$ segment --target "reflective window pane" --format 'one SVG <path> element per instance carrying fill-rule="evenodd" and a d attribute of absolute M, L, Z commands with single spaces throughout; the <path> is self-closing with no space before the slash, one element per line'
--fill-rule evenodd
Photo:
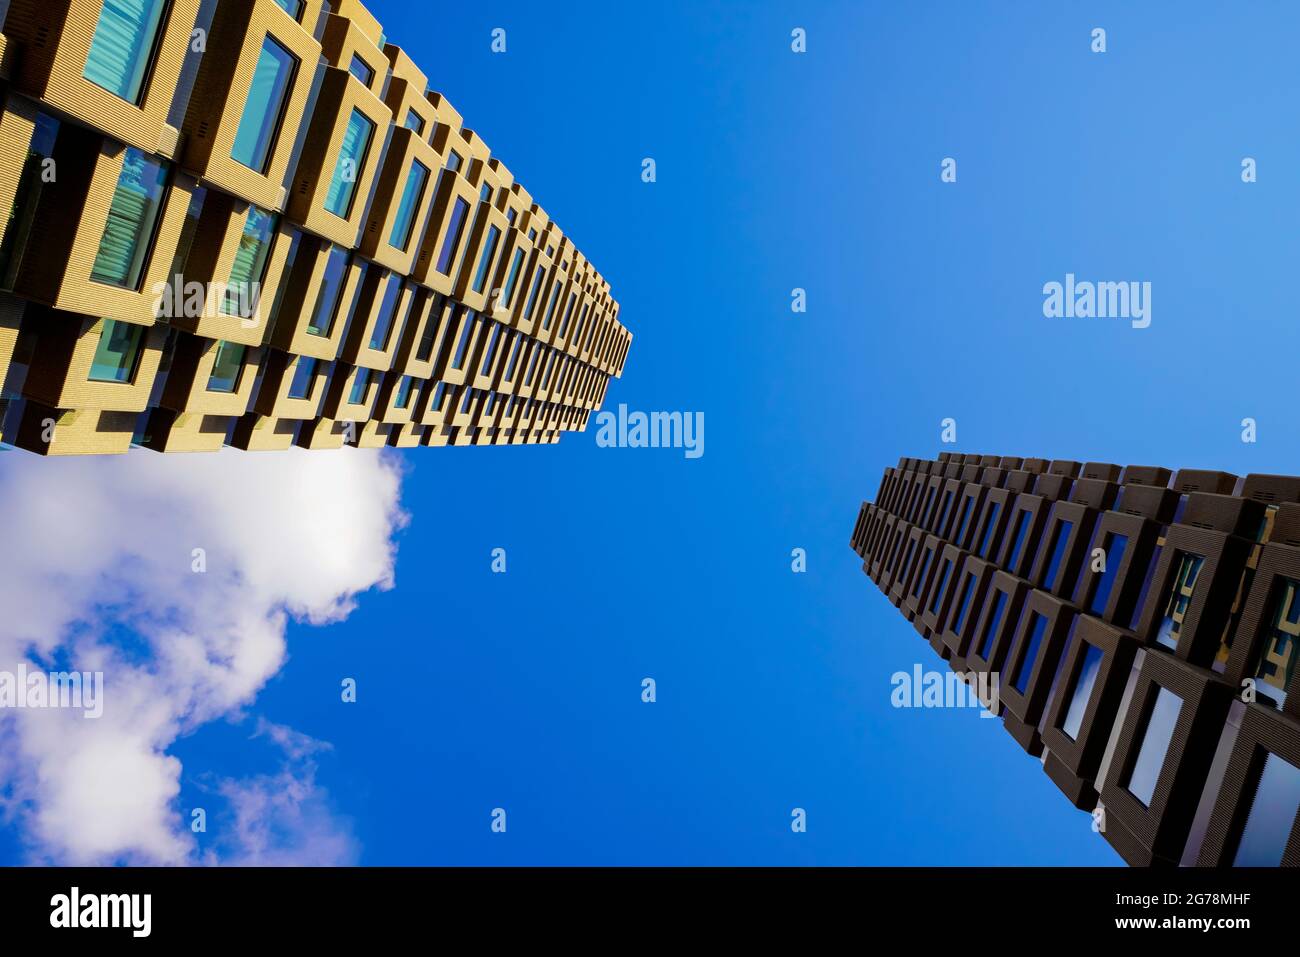
<path fill-rule="evenodd" d="M 1173 692 L 1163 688 L 1159 688 L 1142 736 L 1142 742 L 1126 788 L 1145 806 L 1149 806 L 1166 756 L 1183 700 Z"/>
<path fill-rule="evenodd" d="M 354 109 L 347 125 L 324 205 L 326 210 L 344 219 L 350 216 L 356 192 L 356 186 L 364 164 L 375 129 L 374 123 L 358 110 Z"/>
<path fill-rule="evenodd" d="M 297 59 L 269 35 L 265 39 L 254 71 L 253 80 L 246 98 L 231 153 L 232 159 L 260 173 L 266 172 L 282 119 L 285 104 L 292 86 L 298 63 Z"/>
<path fill-rule="evenodd" d="M 163 162 L 147 156 L 139 150 L 133 147 L 125 149 L 122 167 L 109 210 L 108 217 L 92 269 L 91 278 L 95 281 L 131 289 L 138 288 L 147 262 L 161 205 L 166 177 L 166 168 Z"/>
<path fill-rule="evenodd" d="M 165 5 L 164 0 L 103 0 L 83 74 L 86 79 L 131 103 L 138 104 L 143 98 L 144 87 L 154 50 Z"/>
<path fill-rule="evenodd" d="M 92 361 L 88 378 L 92 381 L 104 382 L 128 383 L 133 379 L 138 363 L 144 328 L 139 325 L 111 319 L 105 320 Z"/>

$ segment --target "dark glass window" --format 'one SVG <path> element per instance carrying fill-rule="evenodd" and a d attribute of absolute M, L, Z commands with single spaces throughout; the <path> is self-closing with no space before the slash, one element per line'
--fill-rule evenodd
<path fill-rule="evenodd" d="M 246 350 L 246 346 L 222 340 L 217 346 L 217 351 L 207 387 L 207 391 L 229 393 L 237 392 L 240 375 L 243 369 Z"/>
<path fill-rule="evenodd" d="M 1175 575 L 1166 598 L 1163 615 L 1156 639 L 1160 644 L 1175 650 L 1183 622 L 1194 593 L 1205 558 L 1191 553 L 1178 551 L 1174 556 Z"/>
<path fill-rule="evenodd" d="M 354 107 L 348 122 L 324 203 L 324 209 L 346 220 L 351 213 L 356 191 L 356 186 L 366 159 L 375 130 L 375 123 Z"/>
<path fill-rule="evenodd" d="M 298 358 L 288 392 L 288 397 L 294 399 L 304 399 L 309 398 L 315 374 L 317 363 L 317 359 L 303 356 Z"/>
<path fill-rule="evenodd" d="M 965 496 L 962 508 L 961 516 L 957 532 L 953 539 L 960 545 L 964 540 L 966 531 L 973 505 L 974 500 L 973 496 Z"/>
<path fill-rule="evenodd" d="M 266 173 L 281 124 L 285 106 L 298 68 L 298 60 L 268 34 L 264 41 L 234 140 L 231 155 L 238 162 L 260 173 Z"/>
<path fill-rule="evenodd" d="M 1103 655 L 1100 648 L 1086 643 L 1083 658 L 1070 695 L 1070 702 L 1061 729 L 1072 741 L 1077 738 L 1098 674 Z"/>
<path fill-rule="evenodd" d="M 406 408 L 411 398 L 412 388 L 414 380 L 412 376 L 404 375 L 399 382 L 394 401 L 394 407 L 400 409 Z"/>
<path fill-rule="evenodd" d="M 1103 546 L 1104 558 L 1104 571 L 1094 578 L 1095 585 L 1090 607 L 1093 614 L 1098 615 L 1103 614 L 1123 559 L 1127 544 L 1127 536 L 1108 532 Z"/>
<path fill-rule="evenodd" d="M 472 287 L 474 292 L 483 292 L 487 280 L 488 271 L 494 257 L 501 232 L 497 226 L 489 226 L 486 239 Z"/>
<path fill-rule="evenodd" d="M 949 559 L 944 561 L 941 573 L 935 587 L 931 601 L 930 611 L 933 613 L 937 612 L 952 566 L 952 561 Z"/>
<path fill-rule="evenodd" d="M 1300 770 L 1275 754 L 1267 753 L 1256 793 L 1243 829 L 1234 860 L 1234 866 L 1276 867 L 1281 864 L 1286 845 L 1300 808 Z"/>
<path fill-rule="evenodd" d="M 1021 659 L 1013 684 L 1017 691 L 1024 695 L 1044 636 L 1048 619 L 1036 613 L 1031 613 L 1026 633 L 1026 650 Z"/>
<path fill-rule="evenodd" d="M 455 202 L 437 264 L 438 271 L 445 275 L 450 275 L 451 260 L 460 241 L 469 207 L 467 202 L 462 198 L 458 197 Z"/>
<path fill-rule="evenodd" d="M 1043 581 L 1043 587 L 1050 590 L 1055 583 L 1060 567 L 1072 530 L 1072 522 L 1063 520 L 1055 524 L 1050 550 L 1050 555 Z"/>
<path fill-rule="evenodd" d="M 154 53 L 166 4 L 165 0 L 103 0 L 83 74 L 87 80 L 133 104 L 138 104 L 144 99 L 144 89 Z"/>
<path fill-rule="evenodd" d="M 1166 756 L 1183 700 L 1171 690 L 1160 687 L 1152 705 L 1141 738 L 1142 742 L 1127 784 L 1128 791 L 1144 805 L 1149 807 Z"/>
<path fill-rule="evenodd" d="M 139 361 L 144 326 L 117 320 L 107 319 L 104 323 L 92 362 L 88 378 L 92 381 L 101 382 L 129 383 L 133 380 Z"/>
<path fill-rule="evenodd" d="M 389 337 L 394 326 L 397 312 L 400 302 L 400 296 L 402 285 L 400 278 L 394 273 L 390 273 L 386 280 L 385 292 L 381 301 L 369 342 L 369 348 L 383 352 L 387 347 Z"/>
<path fill-rule="evenodd" d="M 328 338 L 332 328 L 347 270 L 348 251 L 341 246 L 331 245 L 312 317 L 307 328 L 308 333 Z"/>
<path fill-rule="evenodd" d="M 552 293 L 543 324 L 543 330 L 549 330 L 556 308 L 561 289 L 560 281 L 556 281 L 552 287 Z"/>
<path fill-rule="evenodd" d="M 53 165 L 45 162 L 51 159 L 60 127 L 58 120 L 44 113 L 37 113 L 33 134 L 23 166 L 0 250 L 0 288 L 11 289 L 15 280 L 25 252 L 41 195 L 46 185 L 45 169 L 53 170 Z"/>
<path fill-rule="evenodd" d="M 1019 562 L 1029 526 L 1030 511 L 1026 509 L 1020 509 L 1017 515 L 1012 535 L 1012 546 L 1010 550 L 1006 567 L 1013 574 L 1018 574 Z"/>
<path fill-rule="evenodd" d="M 260 285 L 265 273 L 276 225 L 276 215 L 255 206 L 250 205 L 247 210 L 244 229 L 241 235 L 223 303 L 223 312 L 247 318 L 254 314 L 260 297 Z"/>
<path fill-rule="evenodd" d="M 915 581 L 913 591 L 913 595 L 918 597 L 924 581 L 924 576 L 933 553 L 933 549 L 926 549 L 919 569 Z"/>
<path fill-rule="evenodd" d="M 354 53 L 349 66 L 349 72 L 366 86 L 369 87 L 373 81 L 375 76 L 375 70 L 362 58 L 358 55 Z"/>
<path fill-rule="evenodd" d="M 532 320 L 538 297 L 539 291 L 543 283 L 544 275 L 544 270 L 542 266 L 538 266 L 536 269 L 526 305 L 523 314 L 525 319 Z"/>
<path fill-rule="evenodd" d="M 161 207 L 168 170 L 163 162 L 149 157 L 133 146 L 125 150 L 123 164 L 109 210 L 108 217 L 91 273 L 92 281 L 133 289 L 138 288 L 146 265 Z"/>
<path fill-rule="evenodd" d="M 389 244 L 395 248 L 405 250 L 410 241 L 415 222 L 415 215 L 422 201 L 429 174 L 429 169 L 417 160 L 412 162 L 389 238 Z"/>
<path fill-rule="evenodd" d="M 463 366 L 464 360 L 468 345 L 471 340 L 478 317 L 470 310 L 465 310 L 466 317 L 458 343 L 453 357 L 452 368 L 458 369 Z"/>
<path fill-rule="evenodd" d="M 988 617 L 979 647 L 978 654 L 981 659 L 988 661 L 993 642 L 997 634 L 1005 609 L 1007 601 L 1007 593 L 995 589 L 995 598 L 993 607 Z"/>
<path fill-rule="evenodd" d="M 996 502 L 991 502 L 989 508 L 982 540 L 979 551 L 980 556 L 987 558 L 992 541 L 993 534 L 1000 512 L 1000 503 Z"/>
<path fill-rule="evenodd" d="M 365 400 L 366 394 L 370 381 L 371 372 L 368 368 L 360 367 L 355 370 L 352 388 L 348 400 L 350 404 L 360 404 Z"/>
<path fill-rule="evenodd" d="M 959 606 L 959 610 L 954 622 L 953 630 L 960 634 L 969 607 L 975 590 L 976 574 L 967 574 Z"/>
<path fill-rule="evenodd" d="M 1271 625 L 1263 636 L 1254 673 L 1256 682 L 1263 685 L 1267 696 L 1279 706 L 1285 702 L 1287 687 L 1295 671 L 1297 659 L 1297 644 L 1300 639 L 1300 584 L 1288 578 L 1279 578 L 1273 588 Z M 1267 703 L 1262 695 L 1258 700 L 1262 703 Z"/>

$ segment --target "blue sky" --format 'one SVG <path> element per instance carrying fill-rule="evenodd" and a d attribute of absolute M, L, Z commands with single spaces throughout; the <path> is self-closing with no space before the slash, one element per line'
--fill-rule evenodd
<path fill-rule="evenodd" d="M 996 723 L 967 710 L 894 710 L 890 674 L 940 663 L 866 577 L 846 544 L 859 506 L 899 456 L 939 453 L 940 419 L 957 419 L 959 451 L 1295 474 L 1292 359 L 1300 149 L 1292 116 L 1300 96 L 1291 41 L 1300 13 L 1282 3 L 1180 5 L 1179 13 L 1126 3 L 836 3 L 486 4 L 446 6 L 371 0 L 377 18 L 610 281 L 634 340 L 625 376 L 610 385 L 606 407 L 704 412 L 706 453 L 693 461 L 674 449 L 598 449 L 593 428 L 549 448 L 415 450 L 404 454 L 394 589 L 364 591 L 341 622 L 288 625 L 288 661 L 236 719 L 204 723 L 169 748 L 182 764 L 176 813 L 208 806 L 214 822 L 199 851 L 219 848 L 224 814 L 213 780 L 273 780 L 287 752 L 265 728 L 289 728 L 325 745 L 295 750 L 349 859 L 366 864 L 1117 864 L 1120 860 Z M 1042 286 L 1065 278 L 1152 282 L 1151 328 L 1108 319 L 1044 319 Z M 23 858 L 21 824 L 0 833 L 0 863 Z M 1259 420 L 1259 442 L 1240 441 L 1245 416 Z M 1258 183 L 1241 182 L 1241 159 L 1257 159 Z M 790 52 L 792 28 L 807 30 L 807 54 Z M 957 183 L 939 182 L 944 157 L 957 159 Z M 357 703 L 340 701 L 342 678 L 357 679 Z M 793 807 L 807 809 L 807 833 L 791 833 Z M 1106 28 L 1107 52 L 1090 52 L 1092 28 Z M 807 289 L 807 313 L 791 313 L 793 288 Z M 658 701 L 641 703 L 642 678 L 657 680 Z M 642 158 L 656 159 L 657 183 L 640 181 Z M 507 30 L 507 53 L 490 52 L 494 27 Z M 807 549 L 807 573 L 790 571 L 794 547 Z M 495 547 L 507 549 L 507 573 L 490 571 Z M 507 833 L 490 830 L 495 807 L 507 809 Z"/>

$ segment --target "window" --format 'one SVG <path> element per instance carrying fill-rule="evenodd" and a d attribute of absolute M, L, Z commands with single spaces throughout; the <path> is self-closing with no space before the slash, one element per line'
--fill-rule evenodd
<path fill-rule="evenodd" d="M 1285 701 L 1287 687 L 1295 671 L 1297 659 L 1297 642 L 1300 637 L 1300 584 L 1288 578 L 1279 578 L 1274 585 L 1271 626 L 1265 633 L 1259 651 L 1254 676 L 1258 684 L 1265 686 L 1266 695 L 1256 698 L 1260 703 L 1269 703 L 1266 699 L 1272 699 L 1280 707 Z"/>
<path fill-rule="evenodd" d="M 134 377 L 138 363 L 144 327 L 117 320 L 105 319 L 93 358 L 88 377 L 90 381 L 103 382 L 129 383 Z"/>
<path fill-rule="evenodd" d="M 1165 688 L 1158 687 L 1158 692 L 1148 715 L 1145 729 L 1141 736 L 1142 742 L 1127 785 L 1127 790 L 1145 806 L 1149 808 L 1176 724 L 1182 700 L 1179 696 Z"/>
<path fill-rule="evenodd" d="M 479 375 L 485 375 L 489 374 L 495 355 L 499 337 L 500 331 L 502 327 L 500 323 L 489 321 L 490 327 L 489 337 L 487 345 L 484 351 L 484 357 L 481 365 Z"/>
<path fill-rule="evenodd" d="M 1022 508 L 1018 513 L 1012 537 L 1012 545 L 1006 565 L 1007 570 L 1013 574 L 1017 574 L 1022 551 L 1029 525 L 1030 511 Z"/>
<path fill-rule="evenodd" d="M 275 2 L 291 16 L 295 21 L 300 20 L 303 6 L 303 0 L 275 0 Z"/>
<path fill-rule="evenodd" d="M 502 303 L 508 307 L 511 302 L 512 296 L 518 276 L 523 261 L 524 253 L 522 249 L 517 249 L 514 254 L 505 285 L 502 294 Z"/>
<path fill-rule="evenodd" d="M 449 275 L 452 258 L 460 241 L 469 207 L 467 202 L 462 198 L 458 197 L 453 208 L 442 247 L 437 264 L 438 271 L 445 275 Z"/>
<path fill-rule="evenodd" d="M 224 313 L 246 317 L 251 316 L 255 308 L 271 247 L 271 239 L 275 230 L 276 218 L 272 213 L 250 205 L 247 211 L 245 225 L 236 254 L 225 298 Z"/>
<path fill-rule="evenodd" d="M 474 292 L 482 292 L 486 283 L 488 271 L 495 253 L 501 230 L 495 226 L 489 226 L 486 240 L 472 287 Z"/>
<path fill-rule="evenodd" d="M 399 382 L 394 401 L 394 407 L 400 409 L 406 408 L 410 400 L 414 381 L 412 376 L 404 375 Z"/>
<path fill-rule="evenodd" d="M 982 558 L 987 558 L 992 541 L 993 534 L 1000 512 L 1000 503 L 991 501 L 982 540 L 980 547 L 979 553 Z"/>
<path fill-rule="evenodd" d="M 47 159 L 51 159 L 60 126 L 58 120 L 44 113 L 37 113 L 32 137 L 26 159 L 23 165 L 0 251 L 0 288 L 11 289 L 15 280 L 25 252 L 41 194 L 45 185 L 43 175 Z"/>
<path fill-rule="evenodd" d="M 571 293 L 558 334 L 561 339 L 565 337 L 576 302 L 576 293 Z"/>
<path fill-rule="evenodd" d="M 1129 630 L 1136 630 L 1140 622 L 1142 612 L 1146 602 L 1163 547 L 1160 543 L 1164 539 L 1160 539 L 1154 549 L 1146 570 L 1129 626 Z"/>
<path fill-rule="evenodd" d="M 522 345 L 524 338 L 523 333 L 515 333 L 512 337 L 512 345 L 510 357 L 508 363 L 508 370 L 505 377 L 506 382 L 513 381 L 516 373 L 519 358 L 522 352 Z"/>
<path fill-rule="evenodd" d="M 306 330 L 311 334 L 326 337 L 330 335 L 346 273 L 348 252 L 345 248 L 331 244 L 326 266 L 312 317 Z"/>
<path fill-rule="evenodd" d="M 1275 754 L 1266 753 L 1258 787 L 1243 829 L 1233 864 L 1239 866 L 1277 867 L 1281 864 L 1284 851 L 1300 807 L 1300 770 Z"/>
<path fill-rule="evenodd" d="M 974 496 L 965 496 L 957 532 L 953 537 L 953 540 L 960 545 L 964 542 L 965 534 L 972 511 L 974 500 Z"/>
<path fill-rule="evenodd" d="M 141 150 L 131 147 L 125 150 L 122 168 L 110 206 L 106 225 L 91 272 L 91 280 L 131 289 L 138 288 L 145 268 L 157 221 L 166 177 L 166 168 L 161 161 L 148 157 Z"/>
<path fill-rule="evenodd" d="M 1007 593 L 997 590 L 994 604 L 987 621 L 978 651 L 978 656 L 987 662 L 1004 613 L 1007 600 Z"/>
<path fill-rule="evenodd" d="M 952 627 L 954 632 L 960 634 L 968 610 L 974 593 L 976 578 L 975 574 L 968 574 L 965 583 L 959 605 L 959 610 Z"/>
<path fill-rule="evenodd" d="M 303 356 L 298 357 L 296 367 L 288 391 L 288 398 L 295 399 L 307 399 L 310 395 L 318 359 Z"/>
<path fill-rule="evenodd" d="M 443 308 L 443 301 L 442 297 L 437 297 L 429 312 L 416 353 L 416 360 L 421 362 L 428 361 L 432 354 L 434 344 L 436 340 Z"/>
<path fill-rule="evenodd" d="M 463 159 L 460 154 L 453 150 L 450 153 L 446 163 L 446 168 L 453 172 L 457 171 L 463 163 Z"/>
<path fill-rule="evenodd" d="M 919 523 L 926 526 L 931 515 L 932 509 L 936 493 L 936 487 L 930 487 L 927 491 L 924 505 L 920 514 Z"/>
<path fill-rule="evenodd" d="M 543 284 L 544 276 L 544 268 L 539 265 L 536 269 L 526 305 L 523 314 L 526 319 L 532 320 L 538 299 L 538 294 Z"/>
<path fill-rule="evenodd" d="M 173 290 L 174 296 L 179 296 L 182 292 L 179 277 L 183 277 L 184 270 L 206 199 L 206 188 L 197 185 L 191 195 L 172 266 L 167 277 L 167 283 L 176 283 L 178 287 Z"/>
<path fill-rule="evenodd" d="M 402 195 L 389 239 L 389 245 L 404 251 L 409 244 L 414 225 L 415 213 L 422 201 L 426 183 L 430 172 L 428 168 L 418 161 L 413 161 Z"/>
<path fill-rule="evenodd" d="M 360 367 L 355 370 L 352 388 L 350 391 L 348 402 L 355 405 L 362 403 L 365 399 L 370 380 L 370 369 Z"/>
<path fill-rule="evenodd" d="M 537 235 L 537 230 L 534 228 L 530 228 L 528 231 L 528 238 L 530 242 L 535 242 Z"/>
<path fill-rule="evenodd" d="M 233 393 L 237 391 L 241 372 L 243 368 L 246 350 L 245 345 L 220 340 L 216 348 L 216 354 L 206 391 L 228 393 Z"/>
<path fill-rule="evenodd" d="M 1107 533 L 1103 547 L 1104 570 L 1094 579 L 1095 585 L 1090 607 L 1092 613 L 1099 616 L 1104 613 L 1127 546 L 1127 536 L 1118 534 Z"/>
<path fill-rule="evenodd" d="M 349 72 L 366 86 L 369 87 L 373 82 L 375 75 L 375 70 L 362 58 L 358 55 L 354 53 L 349 66 Z"/>
<path fill-rule="evenodd" d="M 1176 572 L 1167 597 L 1163 616 L 1156 638 L 1157 642 L 1171 649 L 1176 649 L 1180 632 L 1198 580 L 1199 574 L 1204 564 L 1204 556 L 1179 551 L 1175 553 L 1173 562 Z"/>
<path fill-rule="evenodd" d="M 161 23 L 166 0 L 104 0 L 83 73 L 85 79 L 133 104 L 141 102 Z"/>
<path fill-rule="evenodd" d="M 298 60 L 269 34 L 264 40 L 230 154 L 234 160 L 260 173 L 266 173 L 280 127 L 286 102 L 296 74 Z"/>
<path fill-rule="evenodd" d="M 480 190 L 480 201 L 485 203 L 489 202 L 492 194 L 492 187 L 486 183 L 482 183 Z"/>
<path fill-rule="evenodd" d="M 933 549 L 926 549 L 915 580 L 913 591 L 913 597 L 919 597 L 922 586 L 923 587 L 926 571 L 933 553 Z"/>
<path fill-rule="evenodd" d="M 451 368 L 457 369 L 462 368 L 467 348 L 472 336 L 477 317 L 471 310 L 464 310 L 465 319 L 460 338 L 457 344 Z"/>
<path fill-rule="evenodd" d="M 1103 654 L 1100 648 L 1085 643 L 1084 655 L 1070 693 L 1070 702 L 1061 729 L 1071 740 L 1076 740 L 1097 678 Z"/>
<path fill-rule="evenodd" d="M 387 279 L 384 293 L 369 341 L 369 349 L 381 351 L 386 350 L 400 301 L 402 282 L 396 273 L 389 273 Z"/>
<path fill-rule="evenodd" d="M 374 123 L 354 107 L 346 128 L 324 205 L 326 210 L 344 219 L 350 216 L 355 196 L 357 180 L 366 158 L 375 127 Z"/>
<path fill-rule="evenodd" d="M 953 492 L 950 490 L 944 493 L 937 529 L 941 534 L 945 525 L 952 499 Z"/>
<path fill-rule="evenodd" d="M 1045 632 L 1048 619 L 1036 613 L 1031 613 L 1026 635 L 1026 649 L 1020 661 L 1013 685 L 1019 693 L 1024 694 L 1036 660 Z"/>
<path fill-rule="evenodd" d="M 1043 587 L 1050 590 L 1054 585 L 1072 530 L 1072 522 L 1062 520 L 1056 524 L 1052 542 L 1050 556 L 1045 575 L 1042 583 Z"/>
<path fill-rule="evenodd" d="M 423 134 L 425 126 L 425 120 L 416 113 L 413 108 L 408 108 L 404 121 L 404 126 L 418 135 Z"/>
<path fill-rule="evenodd" d="M 553 285 L 551 298 L 548 306 L 543 325 L 543 330 L 549 330 L 554 315 L 561 290 L 561 284 L 557 280 Z"/>
<path fill-rule="evenodd" d="M 930 607 L 931 613 L 937 613 L 952 566 L 952 562 L 950 559 L 945 561 L 935 588 L 933 592 Z"/>
<path fill-rule="evenodd" d="M 511 226 L 515 225 L 516 215 L 516 211 L 513 207 L 506 210 L 506 217 L 509 224 Z"/>

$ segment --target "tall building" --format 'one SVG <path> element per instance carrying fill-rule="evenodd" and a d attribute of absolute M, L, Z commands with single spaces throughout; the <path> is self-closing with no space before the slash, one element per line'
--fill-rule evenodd
<path fill-rule="evenodd" d="M 874 504 L 863 503 L 850 541 L 866 572 L 950 668 L 997 692 L 986 696 L 1016 745 L 1041 760 L 1045 773 L 1076 807 L 1093 813 L 1095 827 L 1130 865 L 1296 865 L 1300 863 L 1300 696 L 1296 667 L 1300 621 L 1300 478 L 1151 467 L 944 453 L 936 461 L 908 458 L 885 470 Z"/>
<path fill-rule="evenodd" d="M 0 439 L 41 454 L 120 453 L 134 443 L 155 450 L 271 449 L 555 442 L 562 431 L 581 430 L 623 367 L 631 340 L 608 283 L 403 51 L 386 40 L 380 24 L 357 0 L 0 0 L 0 279 Z"/>

